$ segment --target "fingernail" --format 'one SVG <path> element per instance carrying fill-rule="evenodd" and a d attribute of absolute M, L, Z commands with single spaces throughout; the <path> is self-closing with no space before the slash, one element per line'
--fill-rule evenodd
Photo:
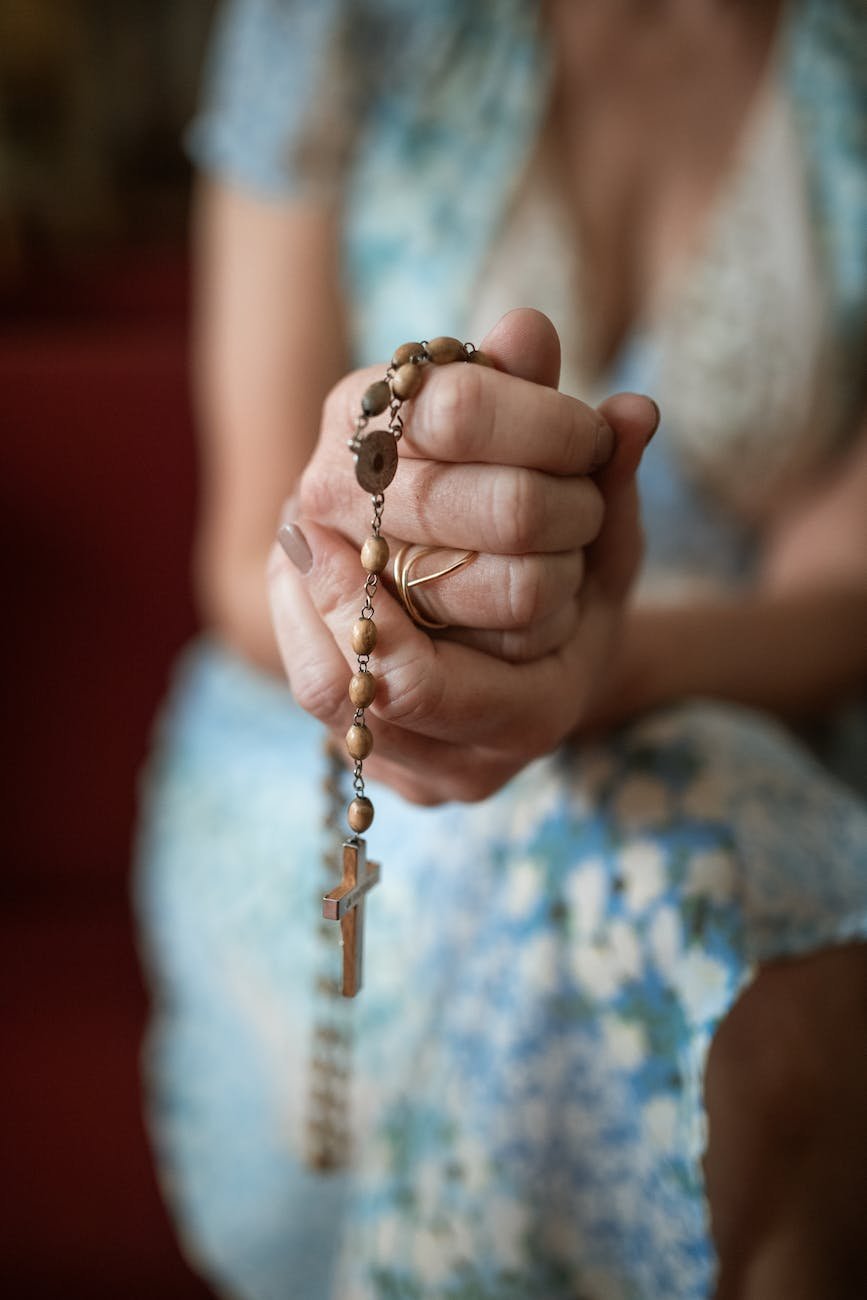
<path fill-rule="evenodd" d="M 653 398 L 646 397 L 653 407 L 655 412 L 655 421 L 652 428 L 647 436 L 645 445 L 648 445 L 654 436 L 659 426 L 661 418 L 661 414 L 659 406 Z"/>
<path fill-rule="evenodd" d="M 312 566 L 313 556 L 304 534 L 300 527 L 292 522 L 281 526 L 278 531 L 277 538 L 280 545 L 294 566 L 303 574 L 307 574 Z"/>
<path fill-rule="evenodd" d="M 610 461 L 615 449 L 615 438 L 613 430 L 605 420 L 600 418 L 597 424 L 595 435 L 595 442 L 592 465 L 593 471 L 600 470 Z"/>

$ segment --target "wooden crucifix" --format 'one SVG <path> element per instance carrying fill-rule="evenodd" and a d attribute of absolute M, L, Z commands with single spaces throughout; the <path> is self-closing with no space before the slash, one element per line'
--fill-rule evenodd
<path fill-rule="evenodd" d="M 343 843 L 343 873 L 341 885 L 323 897 L 323 918 L 340 921 L 343 952 L 343 963 L 341 992 L 344 997 L 355 997 L 362 985 L 364 909 L 365 895 L 380 881 L 379 863 L 367 862 L 365 839 L 354 837 Z"/>

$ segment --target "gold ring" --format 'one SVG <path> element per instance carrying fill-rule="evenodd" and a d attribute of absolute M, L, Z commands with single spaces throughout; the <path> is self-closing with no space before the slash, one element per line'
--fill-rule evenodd
<path fill-rule="evenodd" d="M 411 574 L 416 565 L 426 557 L 444 549 L 431 546 L 422 546 L 406 543 L 399 550 L 395 556 L 393 568 L 395 586 L 400 602 L 414 623 L 421 628 L 432 630 L 444 630 L 449 624 L 430 620 L 420 612 L 413 598 L 412 589 L 451 574 L 471 563 L 479 554 L 475 551 L 466 551 L 457 559 L 446 566 L 428 574 L 412 578 Z"/>

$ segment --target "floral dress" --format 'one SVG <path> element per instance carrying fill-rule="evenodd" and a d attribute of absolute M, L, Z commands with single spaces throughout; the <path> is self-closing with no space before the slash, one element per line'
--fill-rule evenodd
<path fill-rule="evenodd" d="M 761 962 L 863 937 L 867 931 L 867 811 L 849 782 L 864 732 L 851 712 L 820 755 L 758 712 L 697 700 L 645 717 L 596 746 L 571 745 L 531 765 L 485 803 L 422 810 L 376 788 L 377 822 L 367 838 L 384 878 L 367 902 L 365 991 L 355 1003 L 328 1004 L 336 1034 L 353 1033 L 352 1164 L 343 1173 L 315 1174 L 303 1162 L 311 1032 L 322 1010 L 312 993 L 322 957 L 315 936 L 323 795 L 322 729 L 279 687 L 210 642 L 199 642 L 180 662 L 144 787 L 136 897 L 156 1006 L 145 1055 L 151 1129 L 162 1182 L 188 1255 L 223 1295 L 251 1300 L 697 1300 L 709 1293 L 715 1269 L 701 1176 L 703 1067 L 714 1031 Z M 190 135 L 198 163 L 275 199 L 340 179 L 345 214 L 344 266 L 359 363 L 387 356 L 400 339 L 443 331 L 466 336 L 496 308 L 489 286 L 550 311 L 565 338 L 565 385 L 586 396 L 593 382 L 580 374 L 580 327 L 549 254 L 557 245 L 556 206 L 532 168 L 548 82 L 532 3 L 437 3 L 418 9 L 395 59 L 397 4 L 238 0 L 220 19 L 205 103 Z M 737 499 L 743 480 L 772 482 L 793 463 L 819 463 L 851 421 L 860 396 L 855 358 L 867 289 L 867 219 L 863 10 L 841 3 L 792 6 L 770 71 L 771 88 L 686 287 L 660 318 L 639 323 L 601 387 L 664 392 L 678 357 L 689 356 L 690 383 L 671 382 L 665 420 L 641 473 L 650 548 L 645 586 L 687 598 L 697 588 L 732 589 L 749 580 L 754 544 Z M 323 178 L 303 163 L 318 128 L 305 107 L 337 67 L 347 102 L 366 105 Z M 836 413 L 818 442 L 808 408 L 831 392 Z M 803 416 L 793 424 L 789 388 L 797 379 Z M 745 449 L 745 430 L 765 429 L 761 447 Z M 730 468 L 744 453 L 755 457 L 748 475 Z M 794 255 L 774 262 L 772 235 Z"/>

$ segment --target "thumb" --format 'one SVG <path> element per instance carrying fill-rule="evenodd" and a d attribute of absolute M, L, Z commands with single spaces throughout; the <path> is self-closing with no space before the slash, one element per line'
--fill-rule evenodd
<path fill-rule="evenodd" d="M 658 427 L 660 416 L 659 409 L 652 399 L 637 394 L 623 393 L 607 399 L 598 408 L 615 433 L 615 451 L 610 463 L 594 478 L 605 500 L 605 514 L 602 530 L 588 553 L 588 575 L 594 577 L 605 596 L 616 601 L 624 599 L 638 571 L 643 551 L 643 539 L 639 498 L 635 476 L 646 447 Z"/>
<path fill-rule="evenodd" d="M 559 381 L 561 352 L 558 334 L 552 322 L 546 315 L 532 308 L 520 308 L 507 312 L 485 337 L 480 346 L 495 364 L 496 368 L 514 376 L 551 388 L 557 388 Z"/>

